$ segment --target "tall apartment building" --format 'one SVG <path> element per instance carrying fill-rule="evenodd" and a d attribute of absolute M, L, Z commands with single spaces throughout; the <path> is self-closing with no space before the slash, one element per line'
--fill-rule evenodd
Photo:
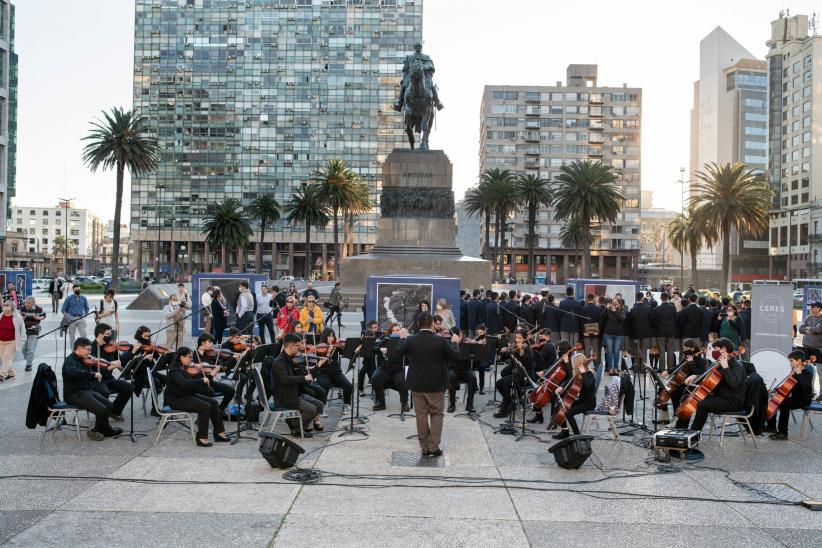
<path fill-rule="evenodd" d="M 768 107 L 767 68 L 766 61 L 758 59 L 718 26 L 700 42 L 700 77 L 694 84 L 694 95 L 691 122 L 690 180 L 696 182 L 696 172 L 704 170 L 705 164 L 713 162 L 720 164 L 740 162 L 765 175 L 767 164 L 767 125 Z M 768 236 L 764 234 L 757 238 L 749 234 L 738 235 L 735 231 L 731 236 L 731 281 L 747 282 L 768 277 Z M 721 270 L 721 242 L 710 249 L 704 248 L 697 259 L 701 269 Z"/>
<path fill-rule="evenodd" d="M 6 225 L 9 214 L 9 201 L 15 194 L 17 114 L 17 56 L 14 50 L 14 34 L 15 6 L 7 0 L 0 0 L 0 241 L 5 238 Z"/>
<path fill-rule="evenodd" d="M 27 235 L 27 252 L 32 253 L 40 253 L 60 256 L 63 253 L 55 253 L 54 242 L 58 236 L 65 237 L 68 230 L 68 240 L 74 251 L 69 254 L 69 274 L 82 272 L 92 274 L 98 270 L 100 263 L 100 246 L 103 240 L 104 226 L 99 216 L 88 209 L 76 208 L 73 202 L 60 202 L 55 207 L 29 206 L 15 205 L 12 209 L 12 215 L 10 221 L 10 229 L 15 231 L 20 230 Z"/>
<path fill-rule="evenodd" d="M 136 261 L 142 271 L 189 272 L 208 270 L 220 261 L 204 240 L 201 229 L 208 206 L 226 197 L 237 198 L 246 206 L 261 193 L 271 193 L 282 204 L 329 159 L 340 158 L 365 180 L 376 203 L 379 193 L 382 161 L 394 147 L 406 146 L 402 118 L 392 108 L 398 94 L 403 59 L 422 38 L 422 0 L 243 0 L 136 0 L 134 67 L 134 108 L 147 118 L 160 143 L 160 166 L 153 174 L 131 181 L 131 238 L 135 243 Z M 267 271 L 273 263 L 276 274 L 302 273 L 306 259 L 322 274 L 333 269 L 332 229 L 312 230 L 312 248 L 306 251 L 304 226 L 288 226 L 284 220 L 267 232 L 263 266 Z M 376 241 L 376 210 L 356 220 L 353 237 L 356 251 L 363 251 Z M 233 269 L 245 270 L 245 264 L 254 265 L 254 245 L 231 260 Z"/>
<path fill-rule="evenodd" d="M 596 160 L 613 167 L 624 199 L 616 224 L 603 226 L 592 246 L 592 275 L 602 277 L 635 277 L 640 247 L 640 141 L 642 92 L 640 88 L 598 86 L 597 65 L 568 65 L 566 85 L 558 81 L 555 86 L 485 86 L 481 108 L 480 171 L 492 168 L 508 169 L 518 174 L 534 173 L 552 181 L 560 172 L 560 167 L 576 160 Z M 561 223 L 554 220 L 554 209 L 544 208 L 538 213 L 535 273 L 555 283 L 562 283 L 569 277 L 578 275 L 577 253 L 562 246 L 560 238 Z M 526 222 L 521 212 L 511 222 L 513 226 L 506 258 L 508 274 L 522 281 L 527 275 Z"/>
<path fill-rule="evenodd" d="M 465 207 L 465 202 L 461 200 L 457 202 L 455 206 L 456 226 L 457 230 L 456 237 L 456 243 L 463 255 L 474 257 L 480 257 L 481 251 L 481 222 L 477 215 L 469 215 Z"/>
<path fill-rule="evenodd" d="M 808 34 L 808 17 L 804 15 L 789 17 L 781 15 L 771 23 L 771 38 L 767 43 L 769 50 L 767 55 L 769 84 L 768 169 L 770 181 L 776 191 L 775 208 L 770 217 L 770 241 L 771 273 L 775 278 L 786 274 L 789 279 L 822 276 L 822 204 L 819 200 L 822 194 L 822 141 L 813 137 L 813 120 L 818 118 L 822 109 L 822 37 Z"/>

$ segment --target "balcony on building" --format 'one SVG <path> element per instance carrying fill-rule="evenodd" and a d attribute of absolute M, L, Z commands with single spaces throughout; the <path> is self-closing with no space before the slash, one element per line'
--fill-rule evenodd
<path fill-rule="evenodd" d="M 591 93 L 589 96 L 589 103 L 592 104 L 602 104 L 604 101 L 604 97 L 602 93 Z"/>
<path fill-rule="evenodd" d="M 598 158 L 603 156 L 602 148 L 600 147 L 589 147 L 589 149 L 588 153 L 590 157 L 598 157 Z"/>
<path fill-rule="evenodd" d="M 598 133 L 594 134 L 590 134 L 588 139 L 589 143 L 597 144 L 601 144 L 604 142 L 604 138 L 602 134 Z"/>
<path fill-rule="evenodd" d="M 601 106 L 590 106 L 589 109 L 589 117 L 593 117 L 602 118 L 603 116 L 603 111 Z"/>
<path fill-rule="evenodd" d="M 539 103 L 540 101 L 540 93 L 538 92 L 526 92 L 526 102 L 531 103 Z"/>
<path fill-rule="evenodd" d="M 527 169 L 534 170 L 539 169 L 539 162 L 534 160 L 527 160 L 525 163 L 525 168 Z"/>
<path fill-rule="evenodd" d="M 538 132 L 526 132 L 525 139 L 526 142 L 540 142 L 540 137 Z"/>
<path fill-rule="evenodd" d="M 526 109 L 526 116 L 540 116 L 541 112 L 540 107 L 538 106 L 527 106 Z"/>
<path fill-rule="evenodd" d="M 595 130 L 599 131 L 604 130 L 604 124 L 603 120 L 599 120 L 595 119 L 594 120 L 590 120 L 589 125 L 589 129 L 591 130 Z"/>
<path fill-rule="evenodd" d="M 526 129 L 539 129 L 540 127 L 540 121 L 535 119 L 529 119 L 525 121 L 525 125 Z"/>
<path fill-rule="evenodd" d="M 528 156 L 539 156 L 540 152 L 540 150 L 538 146 L 530 146 L 526 148 L 525 153 Z"/>

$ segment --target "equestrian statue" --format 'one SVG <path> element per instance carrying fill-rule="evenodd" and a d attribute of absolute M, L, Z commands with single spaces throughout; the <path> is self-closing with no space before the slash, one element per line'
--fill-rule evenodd
<path fill-rule="evenodd" d="M 396 111 L 403 113 L 406 130 L 410 146 L 414 150 L 415 142 L 415 132 L 420 134 L 419 149 L 428 150 L 428 141 L 435 114 L 434 108 L 441 110 L 443 106 L 439 99 L 436 85 L 432 82 L 432 77 L 435 71 L 434 65 L 430 57 L 422 52 L 422 45 L 417 43 L 414 47 L 414 53 L 405 57 L 403 65 L 403 78 L 398 100 L 394 107 Z"/>

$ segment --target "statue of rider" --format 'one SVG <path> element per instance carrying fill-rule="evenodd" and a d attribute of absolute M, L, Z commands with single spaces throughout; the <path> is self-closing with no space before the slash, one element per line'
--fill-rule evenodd
<path fill-rule="evenodd" d="M 401 111 L 405 104 L 405 95 L 410 85 L 410 73 L 413 62 L 418 60 L 422 63 L 427 85 L 432 89 L 434 104 L 438 110 L 442 109 L 443 105 L 439 100 L 437 88 L 432 81 L 432 77 L 435 71 L 435 68 L 430 56 L 422 53 L 422 44 L 415 44 L 414 49 L 414 53 L 406 56 L 403 63 L 403 79 L 398 100 L 394 107 L 395 111 Z"/>

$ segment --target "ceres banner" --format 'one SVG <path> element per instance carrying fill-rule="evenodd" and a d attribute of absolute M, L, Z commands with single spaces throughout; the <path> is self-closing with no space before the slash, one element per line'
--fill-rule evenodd
<path fill-rule="evenodd" d="M 752 305 L 751 328 L 751 360 L 768 387 L 774 382 L 779 382 L 788 374 L 787 355 L 791 352 L 793 343 L 792 321 L 793 305 L 793 289 L 791 285 L 753 284 L 751 296 Z"/>

